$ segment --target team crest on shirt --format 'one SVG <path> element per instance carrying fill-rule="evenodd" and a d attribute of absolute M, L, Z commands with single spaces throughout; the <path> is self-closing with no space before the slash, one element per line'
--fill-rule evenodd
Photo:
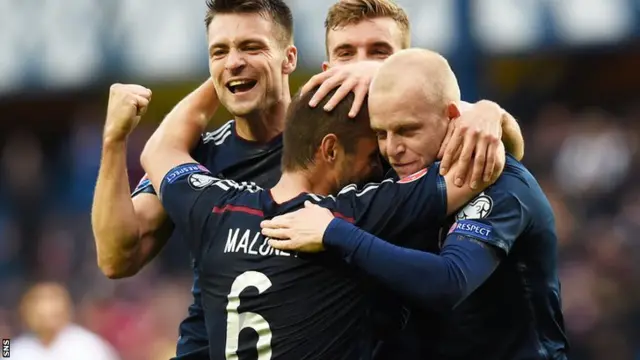
<path fill-rule="evenodd" d="M 398 181 L 398 183 L 409 183 L 417 180 L 421 178 L 427 173 L 428 169 L 429 168 L 425 168 L 423 169 L 418 171 Z"/>
<path fill-rule="evenodd" d="M 214 182 L 218 180 L 214 177 L 206 174 L 194 173 L 189 176 L 189 183 L 191 187 L 197 190 L 198 190 L 211 186 Z"/>
<path fill-rule="evenodd" d="M 473 200 L 466 205 L 456 216 L 456 220 L 469 220 L 486 218 L 490 213 L 493 206 L 493 202 L 491 198 L 483 192 Z"/>

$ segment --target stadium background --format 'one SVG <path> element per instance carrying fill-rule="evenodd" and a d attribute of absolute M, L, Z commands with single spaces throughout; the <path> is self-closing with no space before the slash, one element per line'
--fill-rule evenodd
<path fill-rule="evenodd" d="M 89 218 L 90 204 L 99 161 L 102 127 L 109 83 L 135 81 L 154 90 L 150 111 L 130 141 L 129 171 L 132 187 L 143 174 L 137 157 L 146 139 L 169 109 L 208 75 L 204 27 L 204 0 L 67 0 L 63 2 L 38 0 L 1 0 L 0 5 L 0 256 L 0 337 L 15 337 L 23 331 L 16 309 L 22 292 L 35 280 L 55 280 L 66 284 L 76 304 L 76 321 L 108 339 L 126 360 L 155 359 L 174 348 L 177 326 L 188 306 L 190 282 L 188 253 L 180 243 L 170 243 L 157 259 L 134 278 L 116 281 L 106 279 L 97 268 Z M 499 102 L 520 120 L 526 139 L 525 164 L 530 167 L 544 188 L 555 209 L 560 246 L 563 305 L 575 360 L 640 359 L 640 225 L 640 158 L 637 151 L 640 132 L 640 0 L 401 0 L 412 22 L 413 45 L 442 51 L 450 60 L 458 76 L 465 100 L 488 98 Z M 296 42 L 300 55 L 299 68 L 292 80 L 294 90 L 319 69 L 324 56 L 323 18 L 331 0 L 289 0 L 295 19 Z M 221 112 L 212 123 L 212 127 L 229 116 Z"/>

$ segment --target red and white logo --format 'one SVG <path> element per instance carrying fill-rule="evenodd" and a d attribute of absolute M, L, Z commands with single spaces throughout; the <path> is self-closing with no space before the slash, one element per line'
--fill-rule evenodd
<path fill-rule="evenodd" d="M 425 168 L 423 169 L 418 171 L 398 181 L 398 183 L 409 183 L 417 180 L 424 176 L 427 172 L 429 168 Z"/>

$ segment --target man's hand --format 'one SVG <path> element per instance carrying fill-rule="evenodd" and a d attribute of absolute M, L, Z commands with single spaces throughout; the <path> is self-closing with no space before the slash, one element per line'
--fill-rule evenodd
<path fill-rule="evenodd" d="M 124 140 L 133 130 L 137 125 L 147 109 L 152 95 L 152 91 L 140 85 L 128 84 L 113 84 L 110 88 L 106 121 L 104 135 L 104 139 Z"/>
<path fill-rule="evenodd" d="M 455 176 L 455 186 L 462 186 L 471 164 L 473 164 L 471 175 L 471 188 L 475 190 L 482 181 L 489 182 L 496 168 L 496 159 L 501 148 L 499 146 L 502 135 L 503 110 L 494 102 L 484 100 L 462 109 L 460 117 L 450 122 L 448 131 L 438 156 L 442 159 L 440 169 L 441 174 L 445 175 L 455 161 L 460 161 L 460 166 Z"/>
<path fill-rule="evenodd" d="M 323 241 L 324 233 L 334 216 L 328 209 L 318 206 L 306 200 L 304 208 L 291 213 L 275 217 L 272 219 L 261 222 L 262 234 L 270 238 L 269 245 L 277 249 L 287 251 L 312 252 L 319 252 L 324 250 Z"/>
<path fill-rule="evenodd" d="M 330 91 L 339 86 L 338 90 L 326 104 L 323 109 L 330 112 L 343 99 L 352 91 L 355 96 L 354 101 L 349 113 L 349 117 L 354 118 L 358 113 L 368 92 L 369 86 L 374 76 L 381 65 L 381 62 L 371 61 L 364 61 L 356 63 L 336 66 L 314 76 L 304 85 L 301 91 L 303 94 L 319 86 L 319 88 L 308 104 L 312 107 L 317 106 L 327 95 Z"/>

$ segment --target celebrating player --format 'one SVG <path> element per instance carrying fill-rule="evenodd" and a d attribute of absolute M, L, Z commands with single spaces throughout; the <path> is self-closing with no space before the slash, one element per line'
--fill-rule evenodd
<path fill-rule="evenodd" d="M 566 359 L 568 347 L 560 304 L 560 287 L 557 271 L 556 239 L 554 218 L 550 205 L 535 179 L 522 164 L 509 157 L 503 174 L 499 180 L 457 214 L 447 233 L 442 236 L 440 255 L 395 246 L 334 216 L 325 209 L 309 205 L 303 210 L 264 222 L 263 235 L 287 240 L 269 242 L 275 248 L 292 251 L 307 251 L 328 248 L 339 253 L 341 257 L 410 300 L 417 308 L 443 310 L 442 325 L 434 330 L 428 319 L 420 319 L 414 331 L 429 331 L 423 338 L 423 358 L 469 359 Z M 369 106 L 372 126 L 377 132 L 381 151 L 401 178 L 433 162 L 446 132 L 451 105 L 459 101 L 459 92 L 455 78 L 445 59 L 435 53 L 418 49 L 397 52 L 382 65 L 371 86 Z M 425 233 L 424 241 L 437 238 Z M 412 129 L 411 134 L 403 133 L 400 129 Z M 399 243 L 400 239 L 381 237 Z M 407 212 L 406 217 L 411 219 L 414 212 Z"/>
<path fill-rule="evenodd" d="M 411 182 L 396 182 L 392 180 L 370 184 L 359 190 L 352 184 L 339 191 L 345 185 L 366 180 L 380 167 L 375 136 L 369 125 L 368 113 L 364 110 L 354 119 L 347 118 L 354 96 L 342 101 L 332 113 L 308 107 L 312 92 L 290 104 L 283 137 L 282 177 L 272 189 L 217 178 L 189 155 L 189 144 L 177 138 L 164 122 L 149 140 L 141 160 L 170 217 L 188 241 L 197 265 L 210 347 L 210 359 L 234 358 L 247 354 L 257 354 L 258 359 L 359 359 L 372 353 L 376 324 L 370 314 L 377 310 L 374 306 L 373 286 L 337 258 L 325 255 L 305 256 L 274 250 L 260 233 L 260 221 L 300 208 L 306 200 L 319 201 L 364 229 L 415 244 L 421 228 L 441 220 L 475 195 L 469 187 L 456 187 L 452 176 L 442 177 L 435 171 L 418 176 Z M 504 165 L 504 155 L 494 171 L 498 175 Z M 457 109 L 452 105 L 450 117 L 458 117 Z M 404 214 L 409 210 L 415 215 L 410 222 Z M 326 196 L 337 192 L 335 198 Z"/>
<path fill-rule="evenodd" d="M 288 75 L 296 66 L 296 51 L 292 44 L 292 23 L 290 10 L 282 0 L 209 1 L 207 17 L 211 78 L 178 104 L 166 117 L 167 128 L 181 136 L 180 140 L 191 144 L 191 154 L 218 177 L 232 179 L 238 182 L 253 182 L 262 187 L 272 187 L 279 177 L 282 140 L 280 133 L 284 126 L 284 111 L 289 103 Z M 103 154 L 93 205 L 92 222 L 98 253 L 98 262 L 103 272 L 112 279 L 134 275 L 158 253 L 173 232 L 173 224 L 168 218 L 147 177 L 143 178 L 131 197 L 126 170 L 126 129 L 120 125 L 129 119 L 139 120 L 151 98 L 151 91 L 138 85 L 113 85 L 111 90 L 103 143 Z M 342 72 L 337 65 L 366 59 L 380 61 L 395 51 L 408 46 L 408 21 L 402 9 L 385 0 L 350 0 L 337 3 L 327 16 L 327 40 L 333 50 L 337 45 L 351 44 L 359 56 L 331 51 L 325 68 L 331 80 L 315 94 L 314 101 L 328 93 L 327 86 L 333 81 L 344 84 L 335 94 L 327 108 L 334 106 L 337 100 L 351 89 L 361 99 L 374 69 L 372 62 L 364 63 L 362 68 L 350 65 Z M 503 140 L 511 152 L 520 153 L 522 138 L 518 131 L 510 131 L 516 123 L 511 117 L 506 123 L 500 108 L 495 104 L 482 103 L 473 106 L 461 116 L 451 128 L 451 144 L 455 146 L 457 135 L 467 130 L 465 139 L 485 147 L 476 151 L 490 159 L 497 156 L 484 144 L 499 140 L 504 127 Z M 201 353 L 208 357 L 207 342 L 196 270 L 194 271 L 193 302 L 189 309 L 189 317 L 181 324 L 177 354 L 191 359 Z M 234 116 L 234 120 L 228 122 L 215 131 L 200 136 L 221 102 Z M 363 35 L 370 25 L 386 31 Z M 474 163 L 473 167 L 480 174 L 490 167 Z M 350 16 L 353 22 L 345 25 L 344 20 Z M 315 77 L 312 82 L 327 80 Z M 453 156 L 461 151 L 451 150 Z"/>
<path fill-rule="evenodd" d="M 273 186 L 279 178 L 284 116 L 290 101 L 288 75 L 296 68 L 297 54 L 292 42 L 292 15 L 286 4 L 280 0 L 246 0 L 242 1 L 210 1 L 206 21 L 208 32 L 210 68 L 213 81 L 208 81 L 176 107 L 168 117 L 183 120 L 190 130 L 178 133 L 192 145 L 192 155 L 218 176 L 234 179 L 239 182 L 254 182 L 262 186 Z M 114 85 L 111 90 L 107 120 L 104 137 L 103 157 L 95 193 L 92 221 L 98 249 L 98 259 L 102 269 L 111 277 L 120 277 L 133 275 L 157 254 L 166 242 L 173 228 L 148 179 L 144 178 L 134 192 L 131 200 L 126 169 L 125 142 L 128 129 L 121 128 L 130 119 L 146 108 L 151 95 L 151 91 L 136 85 Z M 197 271 L 194 271 L 193 304 L 189 309 L 189 317 L 181 323 L 177 354 L 191 357 L 208 358 L 208 344 L 201 305 Z M 234 119 L 213 132 L 200 136 L 218 106 L 218 96 L 220 102 L 234 115 Z"/>

